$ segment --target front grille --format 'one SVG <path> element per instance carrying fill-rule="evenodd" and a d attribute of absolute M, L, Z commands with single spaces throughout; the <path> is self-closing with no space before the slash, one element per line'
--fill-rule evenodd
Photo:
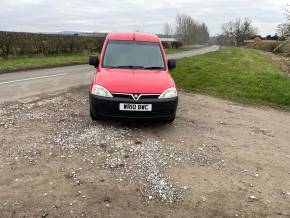
<path fill-rule="evenodd" d="M 111 94 L 113 95 L 113 97 L 125 99 L 130 99 L 130 100 L 134 99 L 133 96 L 135 94 L 126 94 L 120 93 Z M 157 94 L 140 94 L 141 96 L 140 95 L 139 100 L 142 99 L 159 99 L 157 98 L 161 95 Z"/>
<path fill-rule="evenodd" d="M 128 99 L 132 99 L 132 96 L 131 95 L 121 94 L 113 94 L 113 97 L 122 98 Z"/>
<path fill-rule="evenodd" d="M 140 99 L 159 99 L 157 98 L 161 95 L 141 95 Z"/>

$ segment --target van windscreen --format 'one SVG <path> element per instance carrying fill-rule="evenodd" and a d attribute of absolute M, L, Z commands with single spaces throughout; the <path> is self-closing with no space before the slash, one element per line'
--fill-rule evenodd
<path fill-rule="evenodd" d="M 163 56 L 161 50 L 160 44 L 155 42 L 150 42 L 128 41 L 112 41 L 114 40 L 108 42 L 106 49 L 102 66 L 105 68 L 112 68 L 145 69 L 163 69 L 165 68 Z"/>

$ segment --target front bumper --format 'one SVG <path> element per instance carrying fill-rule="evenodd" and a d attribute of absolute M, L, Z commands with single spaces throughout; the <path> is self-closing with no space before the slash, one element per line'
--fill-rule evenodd
<path fill-rule="evenodd" d="M 169 120 L 175 117 L 178 101 L 178 97 L 170 99 L 144 99 L 136 101 L 132 99 L 125 99 L 116 97 L 112 98 L 108 98 L 92 95 L 94 94 L 89 93 L 90 107 L 91 112 L 93 116 L 106 119 L 154 119 Z M 119 104 L 121 103 L 144 104 L 152 104 L 152 111 L 140 112 L 142 111 L 119 111 Z"/>

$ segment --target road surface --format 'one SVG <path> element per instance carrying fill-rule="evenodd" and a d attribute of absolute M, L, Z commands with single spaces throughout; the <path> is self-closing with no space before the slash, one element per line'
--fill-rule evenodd
<path fill-rule="evenodd" d="M 77 86 L 89 83 L 93 74 L 95 73 L 95 69 L 91 66 L 87 65 L 77 65 L 75 66 L 71 66 L 54 68 L 48 69 L 34 70 L 3 74 L 0 75 L 0 102 L 11 101 L 20 98 L 38 94 L 46 93 L 51 91 L 55 91 L 69 88 L 70 87 Z M 217 46 L 211 46 L 199 49 L 195 49 L 190 51 L 181 52 L 173 54 L 167 56 L 168 59 L 177 59 L 199 55 L 215 51 L 216 51 L 220 48 Z"/>

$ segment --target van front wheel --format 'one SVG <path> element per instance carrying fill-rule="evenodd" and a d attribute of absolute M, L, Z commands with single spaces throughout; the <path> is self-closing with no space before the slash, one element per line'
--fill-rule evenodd
<path fill-rule="evenodd" d="M 174 122 L 175 118 L 175 114 L 174 116 L 170 118 L 165 120 L 165 123 L 169 124 Z"/>
<path fill-rule="evenodd" d="M 95 116 L 92 112 L 91 108 L 90 111 L 90 116 L 92 121 L 100 120 L 100 117 L 99 116 Z"/>

